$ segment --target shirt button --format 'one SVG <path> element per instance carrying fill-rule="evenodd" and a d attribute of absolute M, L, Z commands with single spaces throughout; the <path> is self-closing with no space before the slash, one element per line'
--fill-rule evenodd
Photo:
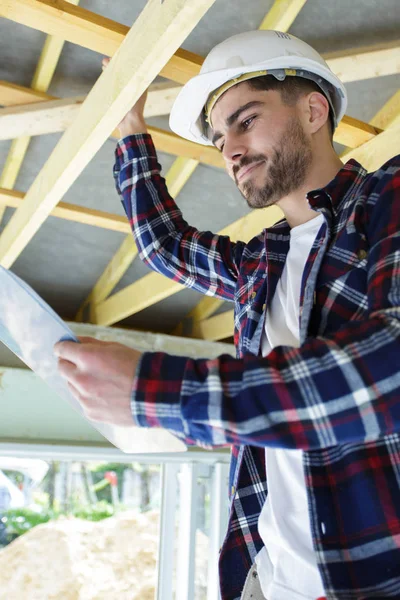
<path fill-rule="evenodd" d="M 357 256 L 359 260 L 363 260 L 367 257 L 367 253 L 366 250 L 362 249 L 358 251 Z"/>
<path fill-rule="evenodd" d="M 232 485 L 231 490 L 231 496 L 233 497 L 235 495 L 236 489 L 234 485 Z"/>
<path fill-rule="evenodd" d="M 256 296 L 256 292 L 253 291 L 251 295 L 251 297 L 253 300 Z"/>
<path fill-rule="evenodd" d="M 262 311 L 265 311 L 266 309 L 266 304 L 263 304 L 262 309 Z"/>

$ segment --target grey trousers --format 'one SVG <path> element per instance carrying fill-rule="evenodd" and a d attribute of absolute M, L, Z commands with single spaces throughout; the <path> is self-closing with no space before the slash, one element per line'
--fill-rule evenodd
<path fill-rule="evenodd" d="M 254 563 L 249 572 L 246 578 L 245 584 L 241 596 L 241 600 L 266 600 L 261 589 L 256 564 Z"/>

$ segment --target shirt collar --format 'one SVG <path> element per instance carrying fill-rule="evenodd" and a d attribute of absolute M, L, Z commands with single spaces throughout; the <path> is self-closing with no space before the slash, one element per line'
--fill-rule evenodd
<path fill-rule="evenodd" d="M 351 194 L 362 184 L 368 172 L 355 160 L 351 159 L 343 166 L 331 182 L 330 182 L 323 188 L 313 190 L 307 193 L 307 198 L 311 208 L 318 209 L 324 201 L 320 198 L 328 198 L 334 213 L 338 212 L 340 208 L 340 204 Z"/>

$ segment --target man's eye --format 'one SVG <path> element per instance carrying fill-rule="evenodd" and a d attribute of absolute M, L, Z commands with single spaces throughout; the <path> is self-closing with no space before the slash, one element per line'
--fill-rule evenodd
<path fill-rule="evenodd" d="M 218 148 L 219 151 L 222 152 L 225 144 L 223 142 Z"/>
<path fill-rule="evenodd" d="M 253 116 L 248 118 L 243 121 L 242 120 L 241 126 L 244 130 L 248 128 L 254 119 L 255 117 Z"/>

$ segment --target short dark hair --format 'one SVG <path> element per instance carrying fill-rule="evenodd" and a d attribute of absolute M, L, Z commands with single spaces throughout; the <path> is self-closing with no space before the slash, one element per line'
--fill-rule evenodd
<path fill-rule="evenodd" d="M 249 87 L 255 90 L 265 91 L 274 90 L 280 92 L 282 100 L 286 105 L 293 106 L 301 96 L 315 91 L 320 93 L 328 100 L 329 108 L 329 126 L 331 139 L 333 138 L 334 126 L 334 118 L 331 106 L 328 99 L 322 89 L 313 81 L 302 77 L 294 76 L 288 76 L 283 80 L 279 80 L 273 75 L 262 76 L 246 80 Z"/>

